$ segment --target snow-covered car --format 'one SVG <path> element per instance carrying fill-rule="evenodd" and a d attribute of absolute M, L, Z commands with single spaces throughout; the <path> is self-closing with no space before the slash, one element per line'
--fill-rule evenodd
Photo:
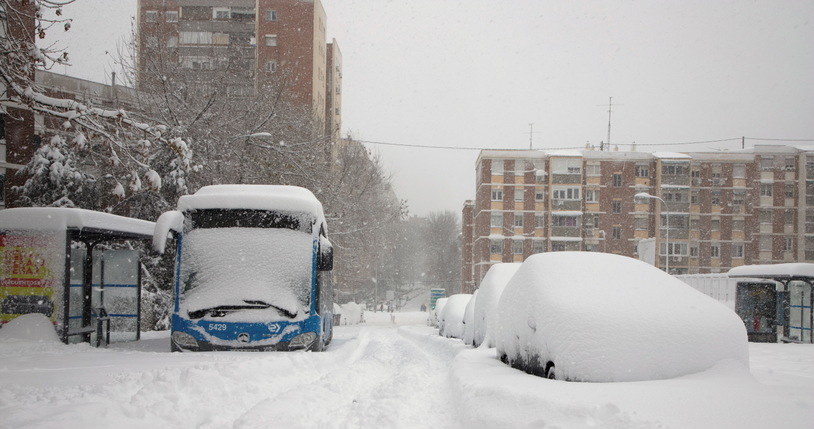
<path fill-rule="evenodd" d="M 463 319 L 466 307 L 472 296 L 471 294 L 454 294 L 449 297 L 442 311 L 439 315 L 439 335 L 449 338 L 462 338 L 464 329 Z"/>
<path fill-rule="evenodd" d="M 466 307 L 463 320 L 464 326 L 464 331 L 462 339 L 465 345 L 473 345 L 474 333 L 474 310 L 478 295 L 477 289 L 473 294 Z"/>
<path fill-rule="evenodd" d="M 748 368 L 748 347 L 746 331 L 740 318 L 724 305 L 697 291 L 676 278 L 644 262 L 624 256 L 590 252 L 553 252 L 530 256 L 508 283 L 498 304 L 498 328 L 495 332 L 497 353 L 504 362 L 530 373 L 551 378 L 576 381 L 609 382 L 665 379 L 704 371 L 724 360 L 735 360 Z"/>
<path fill-rule="evenodd" d="M 429 325 L 435 327 L 439 327 L 438 320 L 439 322 L 439 316 L 445 305 L 448 299 L 448 298 L 444 297 L 437 300 L 435 304 L 435 308 L 431 309 L 429 313 Z"/>
<path fill-rule="evenodd" d="M 491 266 L 482 280 L 478 288 L 479 296 L 474 308 L 473 346 L 478 347 L 486 340 L 488 348 L 494 346 L 494 335 L 489 333 L 494 330 L 497 318 L 496 314 L 498 302 L 503 291 L 506 285 L 522 264 L 520 263 L 498 263 Z"/>

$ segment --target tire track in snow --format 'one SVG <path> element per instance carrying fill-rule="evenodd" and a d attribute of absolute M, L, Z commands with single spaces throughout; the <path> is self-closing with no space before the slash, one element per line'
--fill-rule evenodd
<path fill-rule="evenodd" d="M 437 353 L 430 353 L 415 341 L 393 328 L 362 328 L 360 335 L 368 335 L 369 341 L 366 347 L 358 349 L 358 360 L 343 368 L 336 368 L 313 382 L 272 395 L 249 410 L 235 422 L 235 428 L 273 427 L 283 421 L 290 427 L 334 428 L 339 427 L 427 427 L 431 426 L 448 428 L 457 426 L 457 416 L 452 408 L 448 380 L 450 357 Z"/>

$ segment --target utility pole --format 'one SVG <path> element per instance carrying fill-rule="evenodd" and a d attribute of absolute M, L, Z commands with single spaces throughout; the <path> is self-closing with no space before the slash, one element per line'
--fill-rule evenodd
<path fill-rule="evenodd" d="M 530 130 L 529 133 L 529 148 L 530 150 L 534 147 L 532 147 L 533 143 L 533 127 L 534 123 L 529 123 Z"/>

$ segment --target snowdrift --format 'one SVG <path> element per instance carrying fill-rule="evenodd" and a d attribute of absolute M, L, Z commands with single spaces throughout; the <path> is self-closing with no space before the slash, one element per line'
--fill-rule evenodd
<path fill-rule="evenodd" d="M 20 341 L 50 343 L 59 343 L 59 339 L 52 323 L 47 316 L 37 313 L 32 313 L 18 316 L 7 323 L 0 328 L 0 342 Z"/>
<path fill-rule="evenodd" d="M 449 298 L 439 298 L 435 304 L 435 308 L 430 310 L 429 319 L 429 324 L 434 327 L 439 327 L 439 319 L 445 305 L 448 299 Z"/>
<path fill-rule="evenodd" d="M 499 263 L 491 266 L 478 287 L 479 296 L 474 308 L 474 320 L 473 345 L 477 347 L 486 340 L 488 347 L 494 347 L 493 335 L 491 332 L 496 324 L 497 316 L 496 317 L 498 301 L 506 285 L 522 264 L 520 263 Z"/>
<path fill-rule="evenodd" d="M 644 262 L 618 255 L 588 252 L 554 252 L 530 256 L 509 282 L 498 304 L 497 353 L 513 366 L 541 375 L 546 373 L 549 361 L 555 365 L 556 379 L 603 382 L 665 379 L 703 371 L 723 360 L 732 359 L 748 367 L 748 347 L 745 327 L 737 315 L 722 304 L 695 290 L 679 280 Z"/>
<path fill-rule="evenodd" d="M 472 296 L 471 294 L 456 294 L 449 297 L 439 316 L 439 334 L 449 338 L 462 338 L 464 329 L 463 319 L 466 308 Z"/>

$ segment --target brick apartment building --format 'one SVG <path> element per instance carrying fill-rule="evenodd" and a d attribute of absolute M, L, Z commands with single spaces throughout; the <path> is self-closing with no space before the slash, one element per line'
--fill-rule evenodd
<path fill-rule="evenodd" d="M 137 22 L 139 42 L 137 88 L 143 90 L 152 82 L 151 65 L 160 60 L 182 70 L 189 70 L 189 76 L 196 78 L 203 84 L 212 84 L 212 75 L 226 76 L 225 80 L 217 83 L 221 90 L 234 97 L 248 96 L 257 91 L 268 93 L 280 92 L 285 100 L 311 112 L 317 123 L 324 127 L 326 135 L 338 140 L 341 123 L 341 55 L 336 40 L 326 43 L 327 18 L 321 0 L 139 0 Z"/>
<path fill-rule="evenodd" d="M 466 201 L 463 210 L 463 244 L 462 291 L 474 291 L 492 263 L 519 262 L 534 253 L 572 250 L 605 252 L 637 257 L 637 244 L 642 239 L 656 236 L 656 265 L 664 268 L 669 254 L 669 271 L 676 274 L 724 272 L 732 267 L 746 264 L 814 261 L 814 148 L 777 145 L 727 152 L 655 153 L 592 150 L 550 151 L 520 150 L 488 150 L 480 152 L 476 167 L 476 193 L 474 201 Z M 644 192 L 664 199 L 667 208 L 657 200 L 634 201 L 634 194 Z M 669 243 L 666 238 L 669 217 Z"/>

